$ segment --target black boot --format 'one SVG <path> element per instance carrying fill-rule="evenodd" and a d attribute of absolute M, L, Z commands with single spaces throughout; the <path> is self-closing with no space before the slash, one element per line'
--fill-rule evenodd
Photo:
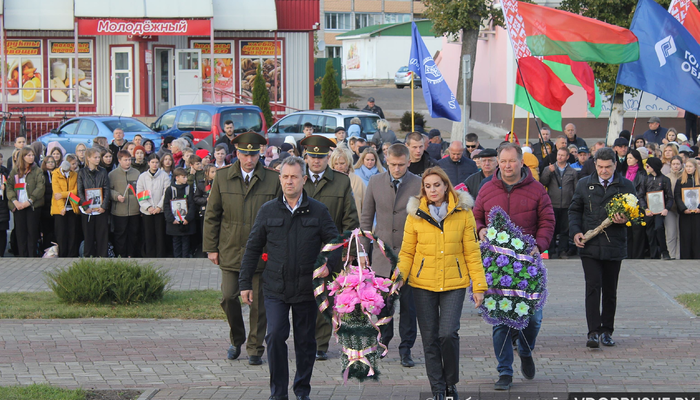
<path fill-rule="evenodd" d="M 445 396 L 447 400 L 459 400 L 459 397 L 456 385 L 451 385 L 447 387 Z"/>

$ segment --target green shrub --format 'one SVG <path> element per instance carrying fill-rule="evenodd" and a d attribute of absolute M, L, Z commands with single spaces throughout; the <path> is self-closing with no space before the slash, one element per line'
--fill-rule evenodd
<path fill-rule="evenodd" d="M 334 109 L 340 107 L 340 91 L 337 84 L 336 77 L 336 72 L 333 66 L 333 59 L 328 59 L 325 68 L 325 74 L 322 81 L 321 88 L 322 104 L 321 109 Z"/>
<path fill-rule="evenodd" d="M 349 103 L 347 106 L 348 109 L 358 109 L 359 111 L 359 106 L 355 103 L 357 102 L 351 102 L 353 103 Z"/>
<path fill-rule="evenodd" d="M 400 120 L 400 127 L 401 131 L 408 132 L 412 131 L 411 126 L 412 128 L 411 119 L 411 111 L 406 111 L 402 116 Z M 416 112 L 414 113 L 415 121 L 415 125 L 422 125 L 425 129 L 424 116 L 422 113 Z"/>
<path fill-rule="evenodd" d="M 167 273 L 156 268 L 150 264 L 141 266 L 138 262 L 119 259 L 82 259 L 75 262 L 68 268 L 45 273 L 47 285 L 64 303 L 93 303 L 97 304 L 112 303 L 124 305 L 151 302 L 162 299 L 164 293 L 171 280 Z"/>
<path fill-rule="evenodd" d="M 267 126 L 271 127 L 274 122 L 270 106 L 270 98 L 269 91 L 262 73 L 261 66 L 258 65 L 255 78 L 253 82 L 253 104 L 258 106 L 261 110 L 266 121 Z"/>

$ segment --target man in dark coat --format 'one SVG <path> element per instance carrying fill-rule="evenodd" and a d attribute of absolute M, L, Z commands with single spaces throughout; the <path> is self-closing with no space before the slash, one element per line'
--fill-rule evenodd
<path fill-rule="evenodd" d="M 313 291 L 312 278 L 316 259 L 323 245 L 338 236 L 338 231 L 326 207 L 306 194 L 303 187 L 307 178 L 304 162 L 298 157 L 288 157 L 281 163 L 280 178 L 283 195 L 266 203 L 261 207 L 249 236 L 242 262 L 239 282 L 243 301 L 250 305 L 255 303 L 254 297 L 259 295 L 253 287 L 252 279 L 266 246 L 268 251 L 268 261 L 262 277 L 268 325 L 266 340 L 270 375 L 271 400 L 286 400 L 288 396 L 288 384 L 289 376 L 287 339 L 290 332 L 289 311 L 293 314 L 296 372 L 293 387 L 297 400 L 309 400 L 316 345 L 314 333 L 317 309 Z"/>
<path fill-rule="evenodd" d="M 532 146 L 533 155 L 537 156 L 540 166 L 543 162 L 544 158 L 552 152 L 554 148 L 554 143 L 550 140 L 551 136 L 551 131 L 549 127 L 543 126 L 540 130 L 541 135 L 544 142 L 544 147 L 542 141 L 539 141 Z"/>
<path fill-rule="evenodd" d="M 420 194 L 421 188 L 421 178 L 408 172 L 409 154 L 408 149 L 402 144 L 393 144 L 387 151 L 387 165 L 388 171 L 372 176 L 367 187 L 363 205 L 360 226 L 363 230 L 368 232 L 373 230 L 376 237 L 382 240 L 395 254 L 399 254 L 402 242 L 407 215 L 406 207 L 409 199 Z M 413 367 L 415 364 L 411 356 L 411 350 L 415 342 L 417 334 L 417 320 L 412 288 L 407 284 L 400 288 L 399 296 L 400 308 L 399 331 L 401 341 L 399 345 L 399 352 L 403 367 Z M 372 261 L 371 265 L 378 276 L 389 278 L 391 273 L 391 262 L 382 254 L 375 240 L 373 244 Z M 384 345 L 388 346 L 394 335 L 394 325 L 393 318 L 390 322 L 380 327 L 382 336 L 381 340 Z M 365 241 L 363 245 L 369 249 L 369 242 Z"/>
<path fill-rule="evenodd" d="M 440 131 L 437 129 L 431 129 L 428 134 L 428 140 L 426 151 L 430 156 L 433 160 L 438 161 L 442 159 L 445 151 L 448 147 L 450 143 L 447 142 L 442 139 Z"/>
<path fill-rule="evenodd" d="M 575 125 L 572 123 L 570 123 L 565 126 L 564 132 L 566 136 L 567 141 L 566 146 L 575 145 L 577 148 L 583 146 L 587 146 L 586 141 L 581 138 L 577 137 L 577 131 Z"/>
<path fill-rule="evenodd" d="M 598 348 L 600 342 L 607 347 L 616 345 L 611 336 L 613 332 L 617 298 L 617 286 L 621 262 L 627 255 L 627 230 L 625 224 L 627 220 L 624 216 L 617 214 L 613 217 L 613 225 L 607 228 L 604 234 L 597 235 L 583 244 L 584 232 L 597 228 L 607 217 L 606 206 L 615 195 L 628 193 L 635 194 L 634 184 L 615 171 L 616 154 L 609 148 L 603 148 L 596 151 L 594 159 L 596 172 L 579 180 L 569 211 L 569 234 L 579 248 L 586 284 L 586 296 L 585 303 L 588 332 L 587 348 Z M 602 313 L 601 310 L 601 293 L 602 295 Z"/>
<path fill-rule="evenodd" d="M 416 132 L 412 132 L 407 135 L 405 139 L 405 144 L 409 149 L 410 158 L 409 171 L 415 175 L 421 176 L 426 169 L 435 165 L 433 161 L 425 150 L 425 144 L 422 133 Z"/>
<path fill-rule="evenodd" d="M 487 178 L 492 176 L 497 167 L 497 154 L 495 150 L 488 148 L 471 157 L 475 160 L 480 158 L 481 162 L 481 169 L 467 178 L 464 182 L 470 195 L 476 200 L 482 181 Z"/>
<path fill-rule="evenodd" d="M 224 123 L 224 135 L 221 135 L 219 139 L 215 142 L 214 147 L 218 145 L 223 144 L 227 146 L 228 150 L 227 154 L 234 154 L 235 150 L 236 150 L 235 145 L 233 141 L 235 137 L 234 128 L 234 122 L 230 120 L 226 120 Z"/>
<path fill-rule="evenodd" d="M 449 156 L 441 159 L 436 164 L 443 169 L 448 176 L 453 186 L 458 185 L 466 180 L 470 176 L 478 171 L 476 164 L 474 161 L 464 156 L 464 147 L 460 141 L 453 141 L 448 148 Z"/>
<path fill-rule="evenodd" d="M 483 184 L 473 210 L 480 238 L 484 240 L 486 236 L 487 215 L 494 206 L 500 206 L 509 216 L 514 224 L 520 227 L 523 233 L 531 235 L 535 238 L 538 251 L 546 251 L 554 234 L 555 221 L 551 202 L 543 186 L 533 178 L 529 168 L 523 167 L 522 150 L 517 144 L 505 143 L 498 148 L 499 168 L 489 181 Z M 532 355 L 542 320 L 542 313 L 540 309 L 532 315 L 526 328 L 518 331 L 502 324 L 493 327 L 493 344 L 498 363 L 499 380 L 494 385 L 495 390 L 507 390 L 512 386 L 513 367 L 513 345 L 511 339 L 512 335 L 517 336 L 516 341 L 521 362 L 521 370 L 525 379 L 534 379 L 536 369 Z"/>
<path fill-rule="evenodd" d="M 363 111 L 373 113 L 378 115 L 381 119 L 385 118 L 384 114 L 382 110 L 379 106 L 375 105 L 375 100 L 373 97 L 369 97 L 367 103 L 367 105 L 361 110 Z"/>
<path fill-rule="evenodd" d="M 663 144 L 663 138 L 665 140 L 668 129 L 660 126 L 661 121 L 659 117 L 653 116 L 648 121 L 648 125 L 649 129 L 643 133 L 643 137 L 647 143 L 653 142 L 659 145 Z"/>
<path fill-rule="evenodd" d="M 259 161 L 261 145 L 266 143 L 265 138 L 251 131 L 238 136 L 234 139 L 234 145 L 238 144 L 240 157 L 232 164 L 220 169 L 212 183 L 204 218 L 203 241 L 203 251 L 208 253 L 209 260 L 220 267 L 222 274 L 222 294 L 221 307 L 226 315 L 230 330 L 229 335 L 231 344 L 228 350 L 228 359 L 238 359 L 242 345 L 246 340 L 245 327 L 239 297 L 239 278 L 241 263 L 247 239 L 259 209 L 266 202 L 279 196 L 281 192 L 277 171 L 265 168 Z M 249 358 L 249 364 L 258 365 L 262 363 L 261 357 L 264 351 L 263 340 L 265 336 L 267 323 L 262 292 L 260 288 L 261 273 L 265 267 L 265 262 L 259 258 L 252 282 L 256 296 L 256 300 L 250 310 L 249 321 L 249 331 L 246 348 Z"/>
<path fill-rule="evenodd" d="M 300 142 L 305 148 L 306 160 L 308 167 L 307 173 L 309 177 L 304 186 L 304 190 L 310 197 L 323 203 L 328 209 L 337 231 L 342 232 L 359 227 L 359 219 L 352 191 L 350 179 L 347 175 L 332 170 L 328 165 L 330 148 L 337 146 L 330 139 L 319 135 L 311 135 Z M 317 319 L 316 333 L 317 359 L 321 361 L 327 359 L 327 352 L 332 331 L 332 326 L 320 312 Z"/>

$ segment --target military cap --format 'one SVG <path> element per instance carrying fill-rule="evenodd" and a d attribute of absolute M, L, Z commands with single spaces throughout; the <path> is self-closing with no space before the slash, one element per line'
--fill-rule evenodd
<path fill-rule="evenodd" d="M 254 132 L 250 131 L 245 133 L 240 134 L 234 138 L 231 142 L 237 145 L 237 150 L 243 154 L 251 155 L 255 155 L 259 153 L 261 149 L 261 145 L 267 145 L 267 140 L 263 136 Z"/>
<path fill-rule="evenodd" d="M 301 141 L 301 145 L 305 146 L 306 154 L 312 157 L 317 158 L 321 158 L 326 157 L 329 153 L 331 147 L 336 147 L 335 143 L 329 139 L 323 136 L 317 135 L 311 135 Z"/>

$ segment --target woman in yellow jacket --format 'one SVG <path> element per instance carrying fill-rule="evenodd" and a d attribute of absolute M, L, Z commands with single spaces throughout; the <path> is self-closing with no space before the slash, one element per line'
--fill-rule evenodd
<path fill-rule="evenodd" d="M 435 400 L 443 400 L 448 397 L 458 398 L 456 386 L 459 380 L 459 326 L 466 289 L 471 284 L 477 308 L 481 303 L 487 288 L 476 231 L 476 223 L 471 209 L 475 203 L 469 194 L 455 191 L 444 171 L 437 166 L 424 171 L 420 196 L 410 199 L 407 205 L 408 216 L 405 225 L 398 266 L 403 277 L 413 289 L 417 318 L 423 342 L 427 374 Z"/>
<path fill-rule="evenodd" d="M 78 200 L 77 185 L 77 172 L 78 160 L 76 156 L 68 154 L 65 159 L 59 167 L 54 169 L 52 173 L 52 179 L 53 197 L 51 203 L 51 214 L 54 219 L 54 230 L 59 252 L 59 257 L 78 257 L 78 247 L 76 244 L 76 227 L 78 223 L 80 214 L 77 204 L 69 200 L 69 195 L 73 193 Z"/>

